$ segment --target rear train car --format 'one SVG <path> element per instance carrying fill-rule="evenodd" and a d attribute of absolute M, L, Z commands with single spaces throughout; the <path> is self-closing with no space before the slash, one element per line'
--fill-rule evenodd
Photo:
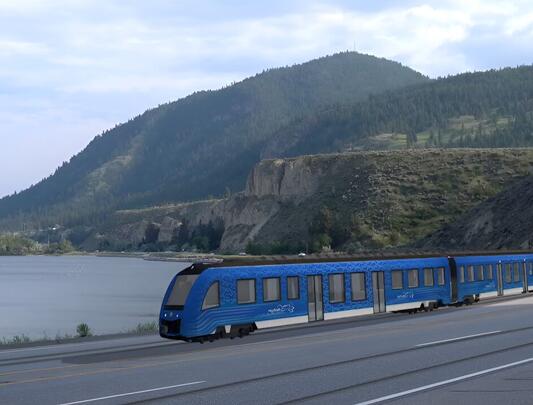
<path fill-rule="evenodd" d="M 456 300 L 460 302 L 470 302 L 481 298 L 525 293 L 533 290 L 533 255 L 529 254 L 516 255 L 480 256 L 471 256 L 455 257 L 454 259 L 457 270 L 457 296 Z"/>
<path fill-rule="evenodd" d="M 256 329 L 377 313 L 426 309 L 457 302 L 452 293 L 454 282 L 450 268 L 450 260 L 446 258 L 426 258 L 390 260 L 330 262 L 264 265 L 224 266 L 196 264 L 179 273 L 170 283 L 162 304 L 160 316 L 160 335 L 166 338 L 190 341 L 212 339 L 228 336 L 242 336 Z M 454 293 L 464 294 L 460 289 Z"/>

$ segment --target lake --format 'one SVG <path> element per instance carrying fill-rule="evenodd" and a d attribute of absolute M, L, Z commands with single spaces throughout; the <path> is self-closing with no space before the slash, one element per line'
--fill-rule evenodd
<path fill-rule="evenodd" d="M 51 337 L 67 334 L 75 335 L 77 325 L 84 322 L 89 325 L 94 334 L 104 334 L 121 332 L 134 328 L 138 324 L 157 320 L 161 302 L 169 281 L 181 269 L 189 265 L 184 263 L 146 261 L 141 259 L 85 256 L 28 256 L 26 257 L 0 257 L 0 339 L 23 334 L 32 338 Z"/>

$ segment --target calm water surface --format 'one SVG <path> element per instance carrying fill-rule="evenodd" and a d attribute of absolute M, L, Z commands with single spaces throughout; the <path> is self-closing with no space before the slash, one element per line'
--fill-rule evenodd
<path fill-rule="evenodd" d="M 157 320 L 159 309 L 163 295 L 170 280 L 180 270 L 188 265 L 184 263 L 153 262 L 132 258 L 111 258 L 84 256 L 63 257 L 0 257 L 0 339 L 23 334 L 35 338 L 46 336 L 53 338 L 57 335 L 74 334 L 78 323 L 87 322 L 95 334 L 104 334 L 124 331 L 133 328 L 139 323 Z"/>

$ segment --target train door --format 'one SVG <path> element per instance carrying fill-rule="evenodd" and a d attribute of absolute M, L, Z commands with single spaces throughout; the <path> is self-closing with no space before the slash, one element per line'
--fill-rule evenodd
<path fill-rule="evenodd" d="M 527 264 L 525 261 L 522 265 L 523 285 L 523 293 L 527 293 L 528 291 L 528 277 Z"/>
<path fill-rule="evenodd" d="M 451 302 L 454 303 L 458 301 L 458 286 L 457 265 L 456 260 L 452 257 L 448 257 L 448 259 L 450 270 L 451 295 Z"/>
<path fill-rule="evenodd" d="M 373 301 L 374 313 L 379 313 L 386 312 L 384 276 L 384 272 L 372 272 L 373 297 Z"/>
<path fill-rule="evenodd" d="M 533 272 L 533 262 L 527 262 L 526 265 L 526 270 L 528 274 L 528 291 L 532 291 L 530 289 L 531 287 L 529 286 L 533 285 L 533 283 L 530 283 L 531 280 L 532 282 Z"/>
<path fill-rule="evenodd" d="M 504 294 L 503 278 L 502 265 L 500 262 L 497 266 L 497 275 L 496 279 L 497 285 L 497 295 L 499 296 L 503 296 Z"/>
<path fill-rule="evenodd" d="M 312 275 L 307 277 L 308 304 L 308 319 L 310 322 L 315 321 L 319 321 L 324 319 L 323 303 L 322 280 L 322 275 Z"/>

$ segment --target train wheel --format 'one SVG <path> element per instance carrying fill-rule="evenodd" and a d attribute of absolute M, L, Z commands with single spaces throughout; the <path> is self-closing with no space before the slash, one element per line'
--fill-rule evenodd
<path fill-rule="evenodd" d="M 218 327 L 215 333 L 216 340 L 217 339 L 222 339 L 226 337 L 227 335 L 225 329 L 225 327 L 221 326 L 223 327 Z"/>
<path fill-rule="evenodd" d="M 240 325 L 233 325 L 231 328 L 230 334 L 230 338 L 234 338 L 237 337 L 241 338 L 247 335 L 248 335 L 255 330 L 255 325 L 253 324 L 242 324 Z"/>

